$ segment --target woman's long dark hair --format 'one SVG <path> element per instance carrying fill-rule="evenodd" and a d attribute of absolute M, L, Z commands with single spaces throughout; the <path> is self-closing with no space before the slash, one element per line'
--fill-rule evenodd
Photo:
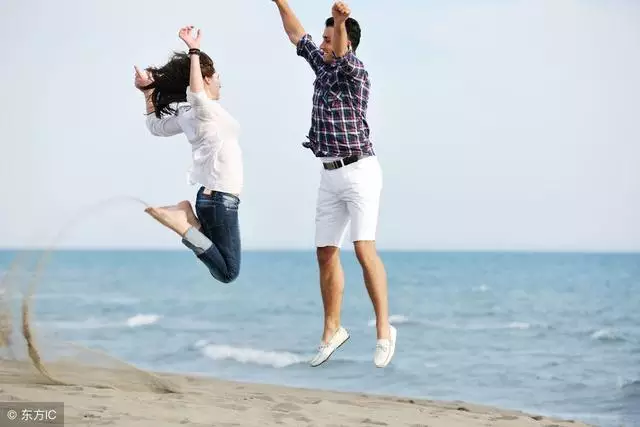
<path fill-rule="evenodd" d="M 153 82 L 142 89 L 152 89 L 151 98 L 154 108 L 156 117 L 160 118 L 165 115 L 175 114 L 176 110 L 169 106 L 173 103 L 186 101 L 186 89 L 189 85 L 190 77 L 190 59 L 188 54 L 183 52 L 174 52 L 169 62 L 160 68 L 152 67 L 145 69 L 150 72 L 152 76 Z M 200 51 L 200 61 L 202 77 L 212 77 L 215 72 L 212 59 L 204 53 Z"/>

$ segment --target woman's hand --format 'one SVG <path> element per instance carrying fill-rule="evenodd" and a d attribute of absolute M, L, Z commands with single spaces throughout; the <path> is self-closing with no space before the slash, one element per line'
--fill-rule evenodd
<path fill-rule="evenodd" d="M 195 48 L 200 49 L 200 44 L 201 35 L 199 28 L 196 33 L 194 38 L 193 32 L 194 26 L 188 26 L 180 29 L 179 32 L 179 37 L 184 41 L 188 48 Z"/>
<path fill-rule="evenodd" d="M 145 98 L 146 110 L 147 115 L 154 112 L 154 107 L 153 103 L 151 99 L 151 94 L 153 91 L 153 89 L 143 89 L 154 81 L 150 72 L 146 70 L 141 71 L 138 67 L 134 65 L 135 73 L 135 77 L 134 84 L 136 88 L 143 92 Z"/>
<path fill-rule="evenodd" d="M 147 86 L 153 82 L 151 74 L 146 70 L 141 70 L 136 66 L 134 66 L 135 72 L 135 77 L 134 84 L 136 88 L 142 91 L 146 91 L 143 88 Z"/>

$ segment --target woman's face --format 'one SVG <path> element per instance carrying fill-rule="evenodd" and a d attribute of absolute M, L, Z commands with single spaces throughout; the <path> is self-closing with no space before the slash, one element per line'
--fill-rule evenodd
<path fill-rule="evenodd" d="M 205 83 L 210 94 L 214 99 L 218 99 L 220 95 L 220 89 L 221 87 L 219 74 L 215 72 L 212 77 L 205 78 Z"/>

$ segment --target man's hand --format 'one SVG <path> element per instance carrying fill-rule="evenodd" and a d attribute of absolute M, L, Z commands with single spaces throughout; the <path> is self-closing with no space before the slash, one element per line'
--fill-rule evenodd
<path fill-rule="evenodd" d="M 335 25 L 338 25 L 344 23 L 350 15 L 351 12 L 349 8 L 346 3 L 342 1 L 339 1 L 333 4 L 332 11 L 332 17 L 333 15 Z"/>

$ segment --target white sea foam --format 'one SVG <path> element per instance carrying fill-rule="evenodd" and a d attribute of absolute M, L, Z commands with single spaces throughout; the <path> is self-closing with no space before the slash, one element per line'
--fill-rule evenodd
<path fill-rule="evenodd" d="M 225 345 L 206 344 L 206 341 L 200 340 L 194 345 L 202 350 L 204 355 L 214 360 L 230 360 L 246 364 L 252 364 L 266 366 L 270 366 L 276 368 L 282 368 L 304 362 L 306 359 L 299 355 L 293 353 L 278 351 L 271 351 L 242 347 L 236 347 Z"/>
<path fill-rule="evenodd" d="M 595 340 L 602 341 L 620 341 L 624 339 L 612 329 L 604 328 L 605 329 L 600 329 L 592 333 L 591 338 Z"/>
<path fill-rule="evenodd" d="M 161 316 L 154 314 L 138 314 L 134 316 L 127 319 L 127 325 L 130 327 L 136 327 L 154 324 L 157 323 Z"/>

